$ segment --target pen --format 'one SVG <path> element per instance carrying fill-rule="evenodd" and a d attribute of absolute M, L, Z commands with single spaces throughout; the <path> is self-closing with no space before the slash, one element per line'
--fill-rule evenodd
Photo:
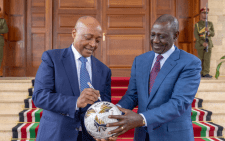
<path fill-rule="evenodd" d="M 89 81 L 88 83 L 87 81 L 87 85 L 88 84 L 90 88 L 94 89 L 94 88 Z M 98 97 L 99 100 L 102 101 L 101 98 L 102 97 Z"/>

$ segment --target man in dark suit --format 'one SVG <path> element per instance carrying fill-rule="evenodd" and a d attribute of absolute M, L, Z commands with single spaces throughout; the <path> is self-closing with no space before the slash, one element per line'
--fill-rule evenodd
<path fill-rule="evenodd" d="M 84 125 L 84 114 L 89 106 L 97 101 L 99 96 L 100 96 L 103 101 L 111 101 L 111 70 L 91 54 L 97 49 L 102 36 L 102 30 L 98 21 L 92 17 L 86 16 L 79 19 L 78 20 L 75 27 L 72 31 L 72 36 L 75 40 L 69 48 L 50 50 L 43 53 L 42 58 L 42 62 L 37 72 L 35 80 L 34 94 L 32 98 L 35 105 L 40 108 L 44 109 L 39 128 L 36 141 L 95 141 L 87 132 Z M 95 89 L 89 88 L 87 82 L 91 83 Z"/>
<path fill-rule="evenodd" d="M 118 103 L 118 106 L 122 106 L 120 109 L 125 115 L 111 116 L 108 117 L 119 119 L 119 122 L 109 124 L 106 126 L 118 126 L 120 127 L 110 132 L 120 135 L 133 128 L 136 128 L 134 138 L 135 141 L 190 141 L 194 141 L 193 128 L 191 118 L 191 104 L 199 87 L 201 67 L 201 61 L 195 56 L 177 48 L 174 44 L 178 37 L 179 33 L 179 24 L 177 18 L 167 14 L 159 17 L 155 22 L 151 30 L 150 38 L 153 51 L 148 52 L 136 57 L 134 60 L 131 71 L 131 76 L 127 92 Z M 138 114 L 131 111 L 131 110 L 138 105 Z"/>

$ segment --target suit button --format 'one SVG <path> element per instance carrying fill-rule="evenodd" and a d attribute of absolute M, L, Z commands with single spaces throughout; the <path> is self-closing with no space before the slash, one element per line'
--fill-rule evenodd
<path fill-rule="evenodd" d="M 78 126 L 77 128 L 75 128 L 76 131 L 80 131 L 79 130 Z"/>

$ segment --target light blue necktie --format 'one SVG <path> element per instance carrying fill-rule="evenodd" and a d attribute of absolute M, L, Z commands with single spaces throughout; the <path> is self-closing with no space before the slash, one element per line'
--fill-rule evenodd
<path fill-rule="evenodd" d="M 86 83 L 89 82 L 91 83 L 89 74 L 86 68 L 86 64 L 87 60 L 86 58 L 82 56 L 81 58 L 80 56 L 79 60 L 82 62 L 80 70 L 80 92 L 82 92 L 85 88 L 89 88 L 88 84 Z"/>

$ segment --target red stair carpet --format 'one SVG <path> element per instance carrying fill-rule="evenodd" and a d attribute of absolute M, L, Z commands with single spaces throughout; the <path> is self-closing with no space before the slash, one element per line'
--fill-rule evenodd
<path fill-rule="evenodd" d="M 25 106 L 24 110 L 19 113 L 19 122 L 12 130 L 13 134 L 12 137 L 12 141 L 35 141 L 37 134 L 39 126 L 40 118 L 41 120 L 43 110 L 36 107 L 33 103 L 31 98 L 33 93 L 34 79 L 32 82 L 32 86 L 29 90 L 28 88 L 29 94 L 29 98 L 24 100 L 25 104 Z M 201 99 L 195 98 L 192 104 L 192 111 L 191 116 L 193 123 L 192 121 L 194 131 L 195 141 L 225 141 L 225 140 L 222 136 L 223 127 L 214 123 L 211 122 L 211 118 L 212 112 L 204 109 L 202 109 L 202 104 L 203 100 Z M 129 77 L 112 77 L 111 89 L 112 95 L 112 103 L 116 104 L 126 92 L 129 82 Z M 134 133 L 134 129 L 133 129 L 118 137 L 117 141 L 132 141 L 133 139 Z M 137 106 L 133 111 L 137 112 Z"/>

